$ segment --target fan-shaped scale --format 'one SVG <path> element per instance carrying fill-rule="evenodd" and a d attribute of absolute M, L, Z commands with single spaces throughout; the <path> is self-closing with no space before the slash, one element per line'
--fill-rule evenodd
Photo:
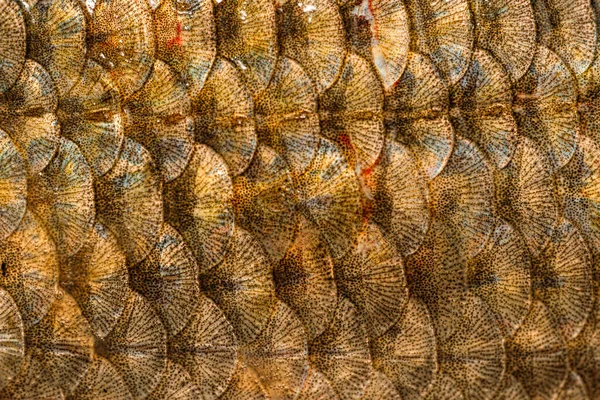
<path fill-rule="evenodd" d="M 93 5 L 93 10 L 89 10 L 92 15 L 88 32 L 88 56 L 108 70 L 125 98 L 129 97 L 135 92 L 140 89 L 150 75 L 156 51 L 156 46 L 150 6 L 146 0 L 96 0 Z"/>
<path fill-rule="evenodd" d="M 475 49 L 472 61 L 466 73 L 458 83 L 453 93 L 455 107 L 452 119 L 460 134 L 476 143 L 493 163 L 495 167 L 500 169 L 505 167 L 513 156 L 516 147 L 518 136 L 516 122 L 512 114 L 513 93 L 510 79 L 499 62 L 486 50 Z"/>
<path fill-rule="evenodd" d="M 371 222 L 363 228 L 359 234 L 356 246 L 348 254 L 335 264 L 335 273 L 336 281 L 341 292 L 354 303 L 365 322 L 365 326 L 371 338 L 379 337 L 384 333 L 400 318 L 408 300 L 408 292 L 402 259 L 380 228 L 376 224 Z"/>
<path fill-rule="evenodd" d="M 187 370 L 198 389 L 201 399 L 216 399 L 225 391 L 235 372 L 237 361 L 237 342 L 233 327 L 227 319 L 225 314 L 209 299 L 205 296 L 200 296 L 196 305 L 191 313 L 189 322 L 181 332 L 170 340 L 168 346 L 169 357 Z"/>
<path fill-rule="evenodd" d="M 421 399 L 434 380 L 438 371 L 436 340 L 433 324 L 426 306 L 416 298 L 411 297 L 399 320 L 385 333 L 371 343 L 371 349 L 374 367 L 388 376 L 403 399 L 414 400 Z"/>
<path fill-rule="evenodd" d="M 93 360 L 93 354 L 94 338 L 90 326 L 75 300 L 69 295 L 60 291 L 57 300 L 53 303 L 48 312 L 36 325 L 29 327 L 26 331 L 26 342 L 34 357 L 39 359 L 51 373 L 54 377 L 56 383 L 66 395 L 71 394 L 91 367 Z"/>
<path fill-rule="evenodd" d="M 15 145 L 8 135 L 0 129 L 0 239 L 6 239 L 11 233 L 15 231 L 25 215 L 26 209 L 26 204 L 27 186 L 25 164 Z"/>
<path fill-rule="evenodd" d="M 326 376 L 341 400 L 347 400 L 360 399 L 364 392 L 372 376 L 373 370 L 370 353 L 367 332 L 360 314 L 354 305 L 347 299 L 340 295 L 332 322 L 321 335 L 309 343 L 309 348 L 311 364 Z"/>
<path fill-rule="evenodd" d="M 125 382 L 134 399 L 144 399 L 158 386 L 166 366 L 167 347 L 166 338 L 166 332 L 158 316 L 149 302 L 143 296 L 132 290 L 126 300 L 124 310 L 112 331 L 102 340 L 96 338 L 95 349 L 97 354 L 107 359 L 117 370 Z"/>
<path fill-rule="evenodd" d="M 55 156 L 44 170 L 39 174 L 32 176 L 29 182 L 28 202 L 35 213 L 45 225 L 56 243 L 58 252 L 62 256 L 70 256 L 77 252 L 83 244 L 82 238 L 86 238 L 93 229 L 95 214 L 94 185 L 92 172 L 78 146 L 74 142 L 61 137 L 61 143 Z"/>
<path fill-rule="evenodd" d="M 158 240 L 163 220 L 163 204 L 162 187 L 159 174 L 149 153 L 142 145 L 126 137 L 116 165 L 101 178 L 95 181 L 97 219 L 110 230 L 116 237 L 129 262 L 135 264 L 145 258 Z"/>
<path fill-rule="evenodd" d="M 263 0 L 249 2 L 242 0 L 224 0 L 216 4 L 214 11 L 217 30 L 217 50 L 219 54 L 233 62 L 240 71 L 246 83 L 254 96 L 261 92 L 267 85 L 273 73 L 278 53 L 275 8 L 274 2 Z"/>
<path fill-rule="evenodd" d="M 559 400 L 588 400 L 589 398 L 586 388 L 584 383 L 579 375 L 574 372 L 569 372 L 569 376 L 564 386 L 560 392 L 557 398 Z"/>
<path fill-rule="evenodd" d="M 407 146 L 390 139 L 385 143 L 380 163 L 371 170 L 363 171 L 360 176 L 367 187 L 371 187 L 371 196 L 373 218 L 384 230 L 390 233 L 386 238 L 394 243 L 401 255 L 406 256 L 415 252 L 424 240 L 430 224 L 430 211 L 428 201 L 428 190 L 416 159 Z"/>
<path fill-rule="evenodd" d="M 73 400 L 77 399 L 86 400 L 132 400 L 133 398 L 124 380 L 116 368 L 107 360 L 103 357 L 95 355 L 94 360 L 88 371 L 72 394 L 68 399 Z"/>
<path fill-rule="evenodd" d="M 453 379 L 446 374 L 441 373 L 437 375 L 436 380 L 435 380 L 424 398 L 426 400 L 464 400 L 465 398 L 458 385 Z"/>
<path fill-rule="evenodd" d="M 59 96 L 66 94 L 79 78 L 86 61 L 86 20 L 82 3 L 76 0 L 37 0 L 31 8 L 27 34 L 29 43 L 28 56 L 40 63 L 51 75 Z"/>
<path fill-rule="evenodd" d="M 321 93 L 332 85 L 340 74 L 346 51 L 346 41 L 343 24 L 339 8 L 333 0 L 305 0 L 300 2 L 292 1 L 277 1 L 278 11 L 279 43 L 282 55 L 294 59 L 299 62 L 316 85 L 317 91 Z"/>
<path fill-rule="evenodd" d="M 561 333 L 566 340 L 570 340 L 577 336 L 583 327 L 591 311 L 595 299 L 592 278 L 592 259 L 582 236 L 576 228 L 567 220 L 562 220 L 555 231 L 549 244 L 539 256 L 533 261 L 532 276 L 534 294 L 545 303 L 554 316 Z"/>
<path fill-rule="evenodd" d="M 407 66 L 400 80 L 386 97 L 386 123 L 397 140 L 409 147 L 419 162 L 420 167 L 428 179 L 432 179 L 442 171 L 451 155 L 454 144 L 454 132 L 447 115 L 449 105 L 448 91 L 444 83 L 438 74 L 431 60 L 425 55 L 413 52 L 409 53 Z"/>
<path fill-rule="evenodd" d="M 302 389 L 297 398 L 297 400 L 338 400 L 339 398 L 328 379 L 320 372 L 313 367 L 309 367 L 309 371 Z"/>
<path fill-rule="evenodd" d="M 273 400 L 296 399 L 305 381 L 308 371 L 308 355 L 307 334 L 301 322 L 292 309 L 282 302 L 278 302 L 268 322 L 260 334 L 250 343 L 241 346 L 240 351 L 242 361 L 255 370 L 268 396 Z"/>
<path fill-rule="evenodd" d="M 23 365 L 19 372 L 9 384 L 0 392 L 0 396 L 3 398 L 18 400 L 37 400 L 41 399 L 48 400 L 64 400 L 65 397 L 50 371 L 44 363 L 30 354 L 32 353 L 27 351 Z"/>
<path fill-rule="evenodd" d="M 369 383 L 365 391 L 360 399 L 363 400 L 375 400 L 383 398 L 393 400 L 400 400 L 401 398 L 398 392 L 388 377 L 384 374 L 376 370 L 375 370 Z"/>
<path fill-rule="evenodd" d="M 26 50 L 26 26 L 23 12 L 16 1 L 10 0 L 3 0 L 0 4 L 0 66 L 0 93 L 6 92 L 17 80 L 25 62 Z"/>
<path fill-rule="evenodd" d="M 451 157 L 443 171 L 430 182 L 429 189 L 433 218 L 445 221 L 453 229 L 459 233 L 458 237 L 461 249 L 469 259 L 479 253 L 492 233 L 495 221 L 494 212 L 494 191 L 492 171 L 478 147 L 466 139 L 459 139 L 456 143 Z"/>
<path fill-rule="evenodd" d="M 550 48 L 557 53 L 576 75 L 582 74 L 592 62 L 596 53 L 596 24 L 594 12 L 590 1 L 574 0 L 534 0 L 533 4 L 538 34 L 538 39 L 541 44 Z"/>
<path fill-rule="evenodd" d="M 526 246 L 520 234 L 515 230 L 511 224 L 499 219 L 496 224 L 493 232 L 485 246 L 477 256 L 469 260 L 467 264 L 470 290 L 481 299 L 494 314 L 498 321 L 499 326 L 504 336 L 512 336 L 526 316 L 532 303 L 531 260 Z"/>
<path fill-rule="evenodd" d="M 162 380 L 152 393 L 146 398 L 149 400 L 160 400 L 164 399 L 177 400 L 195 400 L 201 398 L 200 391 L 186 370 L 180 365 L 169 360 L 167 360 L 167 365 L 162 377 Z"/>
<path fill-rule="evenodd" d="M 261 384 L 258 377 L 254 371 L 240 362 L 238 362 L 238 368 L 231 381 L 227 389 L 220 398 L 222 400 L 270 400 Z"/>
<path fill-rule="evenodd" d="M 444 338 L 450 336 L 455 328 L 452 322 L 461 316 L 465 298 L 468 289 L 467 260 L 461 248 L 457 233 L 442 221 L 434 221 L 424 242 L 420 249 L 405 260 L 405 269 L 410 292 L 426 304 L 431 314 L 438 338 Z"/>
<path fill-rule="evenodd" d="M 421 52 L 430 56 L 446 82 L 452 85 L 459 81 L 466 71 L 472 54 L 474 38 L 474 29 L 468 0 L 408 0 L 406 5 L 412 28 L 414 30 L 412 50 Z"/>
<path fill-rule="evenodd" d="M 129 281 L 128 273 L 125 263 L 125 256 L 118 244 L 115 235 L 100 223 L 96 223 L 91 233 L 83 242 L 83 246 L 77 253 L 61 264 L 61 285 L 71 294 L 81 307 L 82 313 L 88 320 L 95 336 L 103 339 L 112 329 L 121 315 L 125 305 L 123 300 L 129 295 L 128 281 Z"/>
<path fill-rule="evenodd" d="M 232 182 L 225 163 L 221 157 L 208 146 L 196 144 L 192 158 L 181 176 L 165 186 L 165 220 L 180 232 L 196 258 L 201 272 L 207 270 L 222 260 L 229 247 L 233 233 L 233 222 L 234 218 Z"/>
<path fill-rule="evenodd" d="M 558 327 L 550 310 L 541 301 L 535 301 L 532 306 L 528 315 L 515 335 L 506 342 L 507 357 L 508 355 L 507 371 L 511 372 L 523 386 L 528 395 L 534 399 L 553 399 L 564 384 L 568 376 L 567 354 L 565 344 Z"/>
<path fill-rule="evenodd" d="M 378 159 L 384 145 L 383 88 L 372 66 L 360 56 L 354 53 L 348 53 L 340 77 L 320 98 L 319 107 L 320 118 L 323 135 L 342 144 L 352 154 L 357 158 L 356 162 L 361 169 L 366 169 L 372 166 Z"/>
<path fill-rule="evenodd" d="M 87 60 L 81 75 L 69 92 L 62 95 L 58 105 L 57 113 L 61 126 L 61 134 L 78 145 L 96 177 L 100 177 L 110 170 L 117 160 L 123 140 L 124 128 L 124 115 L 121 108 L 120 93 L 108 71 L 92 60 Z"/>
<path fill-rule="evenodd" d="M 224 259 L 220 264 L 209 270 L 201 270 L 200 281 L 201 288 L 223 311 L 225 315 L 234 328 L 236 336 L 240 343 L 248 343 L 254 340 L 267 324 L 276 304 L 275 290 L 273 282 L 273 276 L 270 263 L 260 243 L 249 233 L 236 226 L 231 246 Z"/>
<path fill-rule="evenodd" d="M 363 56 L 373 64 L 385 89 L 389 90 L 400 78 L 406 66 L 410 41 L 409 21 L 404 2 L 389 0 L 363 0 L 359 2 L 347 1 L 338 1 L 352 50 Z"/>
<path fill-rule="evenodd" d="M 17 81 L 11 89 L 0 97 L 0 124 L 16 145 L 26 162 L 27 172 L 31 175 L 41 172 L 48 164 L 54 155 L 60 143 L 59 136 L 60 127 L 55 114 L 58 102 L 56 89 L 48 72 L 40 65 L 32 60 L 27 60 Z"/>
<path fill-rule="evenodd" d="M 503 382 L 498 392 L 497 396 L 497 400 L 528 400 L 530 399 L 528 395 L 523 387 L 519 381 L 515 379 L 512 375 L 505 374 L 504 377 Z"/>
<path fill-rule="evenodd" d="M 296 193 L 290 172 L 285 161 L 272 149 L 267 146 L 260 144 L 252 162 L 247 170 L 241 175 L 233 179 L 234 203 L 235 208 L 236 224 L 253 233 L 261 243 L 273 262 L 278 262 L 282 259 L 293 242 L 298 220 L 296 206 Z"/>
<path fill-rule="evenodd" d="M 40 221 L 31 211 L 27 211 L 16 231 L 0 245 L 0 257 L 2 264 L 2 273 L 0 277 L 0 286 L 11 294 L 18 307 L 26 327 L 36 324 L 44 317 L 55 300 L 57 295 L 59 274 L 58 257 L 54 243 L 44 226 Z"/>
<path fill-rule="evenodd" d="M 24 362 L 25 356 L 25 346 L 24 327 L 20 312 L 15 302 L 10 294 L 5 290 L 0 288 L 0 390 L 6 387 L 19 372 Z"/>
<path fill-rule="evenodd" d="M 193 120 L 191 116 L 191 102 L 185 87 L 180 81 L 174 70 L 161 60 L 157 60 L 148 79 L 142 88 L 126 101 L 124 106 L 129 112 L 129 119 L 126 129 L 126 135 L 139 143 L 149 150 L 164 180 L 168 182 L 178 177 L 186 167 L 191 157 L 193 150 Z"/>
<path fill-rule="evenodd" d="M 559 216 L 555 179 L 552 174 L 550 165 L 547 159 L 536 144 L 527 138 L 521 137 L 513 158 L 506 168 L 494 173 L 494 186 L 496 194 L 496 211 L 499 216 L 513 225 L 521 234 L 531 254 L 535 256 L 539 254 L 550 239 Z"/>
<path fill-rule="evenodd" d="M 316 226 L 301 216 L 296 237 L 284 258 L 273 266 L 273 273 L 277 296 L 294 310 L 306 329 L 309 339 L 313 339 L 321 334 L 330 323 L 337 304 L 337 289 L 334 279 L 332 259 L 327 245 L 320 236 Z"/>
<path fill-rule="evenodd" d="M 585 72 L 577 76 L 579 97 L 578 98 L 578 109 L 580 120 L 580 134 L 591 137 L 597 140 L 600 138 L 600 126 L 599 122 L 600 104 L 598 100 L 600 92 L 600 57 L 596 56 L 593 62 Z M 596 19 L 600 10 L 600 5 L 597 1 L 593 1 L 594 8 L 596 11 Z"/>
<path fill-rule="evenodd" d="M 468 399 L 492 399 L 500 384 L 505 371 L 506 359 L 503 336 L 496 322 L 495 316 L 482 300 L 475 296 L 469 295 L 465 301 L 463 308 L 463 315 L 453 321 L 456 328 L 452 336 L 442 339 L 438 344 L 438 362 L 441 370 L 454 379 Z"/>
<path fill-rule="evenodd" d="M 195 97 L 202 89 L 210 69 L 216 57 L 217 42 L 215 21 L 213 15 L 213 1 L 205 0 L 163 0 L 153 14 L 153 18 L 157 48 L 156 53 L 158 58 L 163 60 L 176 70 L 189 91 L 190 97 Z"/>
<path fill-rule="evenodd" d="M 230 172 L 234 176 L 241 174 L 249 165 L 253 157 L 257 144 L 257 140 L 255 124 L 254 105 L 250 92 L 244 83 L 238 70 L 228 61 L 222 58 L 217 58 L 212 67 L 203 89 L 198 96 L 192 98 L 192 107 L 194 120 L 195 138 L 198 142 L 206 144 L 218 153 L 226 162 Z"/>
<path fill-rule="evenodd" d="M 559 172 L 558 185 L 564 216 L 573 223 L 585 238 L 594 256 L 598 255 L 600 251 L 600 229 L 598 215 L 598 201 L 600 201 L 598 185 L 600 184 L 600 147 L 595 139 L 583 135 L 579 141 L 577 151 L 567 166 Z"/>
<path fill-rule="evenodd" d="M 147 298 L 153 305 L 165 327 L 169 337 L 174 336 L 187 325 L 193 311 L 197 308 L 200 293 L 198 281 L 198 267 L 190 250 L 179 233 L 172 227 L 164 222 L 160 237 L 154 247 L 146 258 L 138 264 L 129 268 L 130 279 L 132 287 Z"/>
<path fill-rule="evenodd" d="M 299 192 L 299 207 L 305 218 L 317 225 L 323 238 L 329 245 L 332 256 L 336 259 L 340 258 L 350 250 L 360 227 L 360 218 L 362 213 L 357 176 L 348 164 L 339 147 L 329 140 L 322 138 L 314 160 L 304 172 L 296 178 L 296 186 Z"/>
<path fill-rule="evenodd" d="M 555 169 L 561 168 L 568 163 L 575 151 L 580 128 L 577 110 L 577 83 L 575 77 L 566 64 L 553 52 L 542 45 L 538 45 L 531 67 L 514 88 L 516 92 L 513 108 L 519 128 L 519 133 L 535 141 L 547 156 Z"/>
<path fill-rule="evenodd" d="M 600 316 L 599 312 L 600 308 L 599 304 L 597 300 L 581 333 L 575 339 L 568 343 L 567 348 L 569 352 L 569 361 L 572 371 L 576 372 L 584 382 L 587 392 L 591 399 L 597 398 L 600 393 L 600 354 L 598 351 L 600 348 L 600 326 L 598 323 L 600 320 Z"/>
<path fill-rule="evenodd" d="M 504 67 L 513 82 L 518 81 L 528 69 L 535 55 L 536 39 L 536 27 L 532 5 L 530 0 L 472 0 L 471 5 L 476 31 L 476 38 L 478 46 L 489 51 Z"/>
<path fill-rule="evenodd" d="M 299 64 L 290 58 L 283 57 L 279 60 L 273 76 L 265 91 L 257 98 L 255 108 L 257 116 L 257 130 L 260 140 L 272 147 L 280 154 L 288 164 L 293 173 L 302 173 L 314 158 L 318 148 L 320 127 L 319 116 L 317 112 L 317 94 L 314 85 L 309 76 Z"/>

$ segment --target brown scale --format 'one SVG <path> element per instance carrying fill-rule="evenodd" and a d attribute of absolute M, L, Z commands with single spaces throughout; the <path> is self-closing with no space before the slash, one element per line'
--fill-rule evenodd
<path fill-rule="evenodd" d="M 422 399 L 438 374 L 438 368 L 436 338 L 433 323 L 427 307 L 418 299 L 411 297 L 400 318 L 388 331 L 370 343 L 374 369 L 381 371 L 388 376 L 403 399 L 412 400 Z"/>
<path fill-rule="evenodd" d="M 337 79 L 340 74 L 346 52 L 346 40 L 343 28 L 343 23 L 337 3 L 333 0 L 309 0 L 304 2 L 288 1 L 279 1 L 277 10 L 279 41 L 281 52 L 284 56 L 294 59 L 303 67 L 314 82 L 319 94 L 329 88 Z"/>
<path fill-rule="evenodd" d="M 0 62 L 0 93 L 5 93 L 17 80 L 25 62 L 26 50 L 26 26 L 24 13 L 21 9 L 18 2 L 11 0 L 3 0 L 0 3 Z"/>
<path fill-rule="evenodd" d="M 375 338 L 386 332 L 399 318 L 408 300 L 408 293 L 403 261 L 391 242 L 387 240 L 382 230 L 374 222 L 364 226 L 358 237 L 356 247 L 352 250 L 341 260 L 335 263 L 334 269 L 337 284 L 341 292 L 354 303 L 363 317 L 368 332 L 371 338 Z"/>
<path fill-rule="evenodd" d="M 163 220 L 163 201 L 162 184 L 159 173 L 148 151 L 140 144 L 130 139 L 126 138 L 115 166 L 101 178 L 96 180 L 94 186 L 97 216 L 97 220 L 107 227 L 116 237 L 129 262 L 135 264 L 144 259 L 158 240 Z"/>
<path fill-rule="evenodd" d="M 386 90 L 390 90 L 400 78 L 406 66 L 410 41 L 408 16 L 404 3 L 388 0 L 364 0 L 360 1 L 338 1 L 343 19 L 347 41 L 351 49 L 372 63 Z"/>
<path fill-rule="evenodd" d="M 3 289 L 0 289 L 0 330 L 3 334 L 0 343 L 0 391 L 6 387 L 17 375 L 24 364 L 25 356 L 25 342 L 23 321 L 21 317 L 19 309 L 9 293 Z"/>
<path fill-rule="evenodd" d="M 333 319 L 324 332 L 309 343 L 309 353 L 311 364 L 324 374 L 331 383 L 341 400 L 358 400 L 365 391 L 373 373 L 373 367 L 368 345 L 368 335 L 361 316 L 353 304 L 347 298 L 339 296 L 338 303 Z"/>
<path fill-rule="evenodd" d="M 128 274 L 124 255 L 118 244 L 115 236 L 100 223 L 96 223 L 87 238 L 82 240 L 83 246 L 77 253 L 61 263 L 60 272 L 60 283 L 75 299 L 81 307 L 83 315 L 88 319 L 95 335 L 101 338 L 105 337 L 115 325 L 123 310 L 124 306 L 123 300 L 128 294 Z"/>
<path fill-rule="evenodd" d="M 214 11 L 217 33 L 217 49 L 219 54 L 231 60 L 239 69 L 253 95 L 257 95 L 265 89 L 273 73 L 277 57 L 277 33 L 275 15 L 275 6 L 273 2 L 263 0 L 251 2 L 240 0 L 225 0 L 216 4 Z"/>
<path fill-rule="evenodd" d="M 482 299 L 498 319 L 499 326 L 504 336 L 511 336 L 518 328 L 525 317 L 532 303 L 531 286 L 531 260 L 524 242 L 517 231 L 509 224 L 499 219 L 490 238 L 481 252 L 475 257 L 469 260 L 467 264 L 470 290 Z"/>
<path fill-rule="evenodd" d="M 163 0 L 153 14 L 153 18 L 157 48 L 157 56 L 166 62 L 177 71 L 188 90 L 191 98 L 195 97 L 202 89 L 210 69 L 215 60 L 217 42 L 215 20 L 213 14 L 214 2 L 198 0 Z"/>
<path fill-rule="evenodd" d="M 554 399 L 556 395 L 563 386 L 568 376 L 568 364 L 566 346 L 555 320 L 550 310 L 541 301 L 535 301 L 523 323 L 514 336 L 506 342 L 507 364 L 507 372 L 512 374 L 521 384 L 531 398 L 546 399 Z"/>
<path fill-rule="evenodd" d="M 257 146 L 257 139 L 254 106 L 250 90 L 242 79 L 241 73 L 236 69 L 232 63 L 222 58 L 217 58 L 206 80 L 202 91 L 196 96 L 192 97 L 192 109 L 194 121 L 194 136 L 197 141 L 208 145 L 221 155 L 227 163 L 230 173 L 234 176 L 241 174 L 250 164 Z"/>
<path fill-rule="evenodd" d="M 56 299 L 58 292 L 59 268 L 58 256 L 54 242 L 42 223 L 31 211 L 27 211 L 19 227 L 0 247 L 1 270 L 0 281 L 0 286 L 9 292 L 17 304 L 24 323 L 26 327 L 37 324 L 46 314 Z"/>
<path fill-rule="evenodd" d="M 220 398 L 223 400 L 269 400 L 269 399 L 255 371 L 239 362 L 238 363 L 238 367 L 227 389 Z"/>
<path fill-rule="evenodd" d="M 261 242 L 273 262 L 277 262 L 283 258 L 286 252 L 291 245 L 297 230 L 298 219 L 296 207 L 297 198 L 295 189 L 290 172 L 284 160 L 273 149 L 261 144 L 257 148 L 253 161 L 243 174 L 233 179 L 234 197 L 233 201 L 236 218 L 236 223 L 256 235 L 257 239 Z"/>
<path fill-rule="evenodd" d="M 58 105 L 57 115 L 61 125 L 61 134 L 76 143 L 85 157 L 96 178 L 104 175 L 116 162 L 123 142 L 125 117 L 121 105 L 121 95 L 109 72 L 93 61 L 88 59 L 79 78 L 69 92 L 62 95 Z"/>
<path fill-rule="evenodd" d="M 418 160 L 420 168 L 427 179 L 431 180 L 441 172 L 450 157 L 454 144 L 454 131 L 448 119 L 449 99 L 448 89 L 440 77 L 431 60 L 427 55 L 411 52 L 408 57 L 408 64 L 400 80 L 385 98 L 385 117 L 386 127 L 396 140 L 408 146 Z"/>
<path fill-rule="evenodd" d="M 592 399 L 597 398 L 600 393 L 600 355 L 598 354 L 600 335 L 599 315 L 598 310 L 600 308 L 597 301 L 584 327 L 579 335 L 573 340 L 567 343 L 569 359 L 569 364 L 574 372 L 578 374 L 584 382 L 587 393 Z"/>
<path fill-rule="evenodd" d="M 384 141 L 383 94 L 383 89 L 374 69 L 366 60 L 354 53 L 348 53 L 340 76 L 336 83 L 322 94 L 319 104 L 319 114 L 322 134 L 326 137 L 335 140 L 352 149 L 354 153 L 356 170 L 370 169 L 377 160 L 382 150 Z"/>
<path fill-rule="evenodd" d="M 477 46 L 490 51 L 505 68 L 513 82 L 518 81 L 528 69 L 535 53 L 536 39 L 536 28 L 532 3 L 528 0 L 519 0 L 515 1 L 503 0 L 495 0 L 489 1 L 477 0 L 472 2 L 472 10 L 475 23 Z"/>
<path fill-rule="evenodd" d="M 266 326 L 276 304 L 275 290 L 273 282 L 272 267 L 262 246 L 252 235 L 241 228 L 236 226 L 229 249 L 224 255 L 223 261 L 210 269 L 201 267 L 200 282 L 201 290 L 215 302 L 222 310 L 234 329 L 237 339 L 241 343 L 248 343 L 253 341 Z"/>
<path fill-rule="evenodd" d="M 67 398 L 70 400 L 78 399 L 85 400 L 132 400 L 133 398 L 125 382 L 118 371 L 107 359 L 96 354 L 93 363 L 88 371 L 72 394 Z"/>
<path fill-rule="evenodd" d="M 253 342 L 240 346 L 240 357 L 243 363 L 253 368 L 256 372 L 266 392 L 272 399 L 287 400 L 296 399 L 305 382 L 309 368 L 307 334 L 300 320 L 292 309 L 288 307 L 282 302 L 278 302 L 269 320 L 262 331 Z"/>
<path fill-rule="evenodd" d="M 194 128 L 191 113 L 191 102 L 185 87 L 179 80 L 177 73 L 169 66 L 161 60 L 156 60 L 151 73 L 143 87 L 125 102 L 124 106 L 128 112 L 126 127 L 126 135 L 139 143 L 149 150 L 165 182 L 169 182 L 181 175 L 190 160 L 193 150 L 193 134 Z"/>
<path fill-rule="evenodd" d="M 130 286 L 143 295 L 151 302 L 162 321 L 169 337 L 174 336 L 186 326 L 192 312 L 197 308 L 200 291 L 198 281 L 198 267 L 191 251 L 179 233 L 167 223 L 163 223 L 161 234 L 159 239 L 149 254 L 142 262 L 129 267 Z"/>
<path fill-rule="evenodd" d="M 49 71 L 60 97 L 67 93 L 80 77 L 86 62 L 86 33 L 87 25 L 86 16 L 81 2 L 74 0 L 39 0 L 31 2 L 28 29 L 29 57 L 37 61 Z"/>
<path fill-rule="evenodd" d="M 200 397 L 207 400 L 216 399 L 225 391 L 233 378 L 238 362 L 238 344 L 232 324 L 227 320 L 226 315 L 219 309 L 215 303 L 205 296 L 201 295 L 197 300 L 189 316 L 188 323 L 177 335 L 169 339 L 167 346 L 167 354 L 170 360 L 176 362 L 189 374 L 191 381 L 196 387 Z M 167 372 L 171 361 L 167 361 Z"/>
<path fill-rule="evenodd" d="M 60 143 L 59 136 L 60 126 L 55 113 L 58 101 L 57 91 L 48 72 L 40 65 L 32 60 L 27 60 L 18 79 L 10 91 L 0 94 L 0 124 L 13 141 L 20 152 L 26 164 L 28 175 L 33 175 L 42 171 L 48 164 L 56 152 Z"/>
<path fill-rule="evenodd" d="M 53 376 L 56 384 L 67 395 L 72 393 L 90 368 L 93 362 L 94 346 L 94 339 L 90 325 L 82 314 L 79 306 L 72 297 L 61 290 L 49 311 L 39 323 L 27 329 L 26 334 L 26 345 L 33 356 L 43 363 Z"/>
<path fill-rule="evenodd" d="M 273 274 L 277 296 L 294 310 L 304 325 L 310 340 L 317 337 L 324 331 L 331 320 L 337 303 L 337 288 L 334 280 L 333 267 L 333 262 L 327 245 L 319 235 L 317 228 L 305 218 L 301 217 L 296 238 L 282 260 L 273 265 Z"/>
<path fill-rule="evenodd" d="M 30 207 L 43 222 L 54 240 L 61 257 L 67 257 L 76 253 L 81 247 L 93 228 L 96 213 L 93 175 L 91 170 L 78 146 L 73 142 L 61 137 L 59 149 L 46 168 L 41 173 L 32 176 L 28 183 L 30 189 L 28 199 Z"/>
<path fill-rule="evenodd" d="M 596 24 L 594 12 L 590 1 L 539 0 L 534 0 L 533 4 L 537 28 L 538 40 L 541 44 L 550 48 L 554 51 L 566 62 L 576 75 L 582 74 L 590 65 L 595 55 L 596 39 Z"/>
<path fill-rule="evenodd" d="M 319 142 L 320 124 L 317 106 L 317 92 L 313 82 L 303 67 L 293 59 L 285 57 L 280 58 L 271 81 L 263 93 L 256 99 L 255 106 L 258 136 L 261 141 L 276 150 L 288 164 L 290 171 L 294 174 L 298 174 L 305 170 L 315 156 Z"/>
<path fill-rule="evenodd" d="M 582 329 L 591 311 L 595 299 L 592 278 L 592 264 L 591 255 L 580 232 L 567 220 L 563 220 L 557 228 L 545 250 L 534 261 L 532 267 L 532 276 L 533 292 L 537 299 L 541 299 L 553 313 L 560 330 L 565 340 L 570 340 L 577 336 Z"/>
<path fill-rule="evenodd" d="M 310 365 L 309 371 L 302 390 L 296 400 L 307 400 L 320 399 L 339 400 L 339 396 L 337 395 L 328 379 L 320 372 Z"/>
<path fill-rule="evenodd" d="M 193 381 L 191 377 L 183 367 L 178 364 L 168 360 L 166 369 L 163 374 L 161 382 L 147 398 L 149 400 L 159 400 L 163 399 L 182 400 L 192 400 L 202 398 L 201 393 L 197 386 Z"/>
<path fill-rule="evenodd" d="M 131 290 L 125 302 L 125 307 L 122 314 L 111 332 L 103 339 L 96 338 L 94 345 L 95 353 L 107 359 L 116 369 L 125 382 L 134 399 L 142 399 L 148 396 L 160 382 L 162 374 L 166 367 L 167 346 L 166 339 L 166 332 L 158 316 L 148 301 L 143 296 Z"/>
<path fill-rule="evenodd" d="M 518 138 L 516 122 L 512 113 L 513 94 L 510 78 L 502 66 L 492 54 L 484 50 L 476 49 L 467 72 L 453 89 L 452 96 L 453 107 L 450 111 L 450 117 L 457 131 L 463 136 L 475 142 L 492 162 L 494 167 L 500 169 L 504 168 L 513 156 Z"/>
<path fill-rule="evenodd" d="M 108 70 L 121 91 L 122 95 L 127 98 L 141 88 L 150 75 L 155 57 L 155 40 L 150 7 L 147 1 L 143 0 L 100 0 L 93 3 L 93 9 L 88 10 L 92 16 L 89 29 L 88 42 L 88 56 Z"/>

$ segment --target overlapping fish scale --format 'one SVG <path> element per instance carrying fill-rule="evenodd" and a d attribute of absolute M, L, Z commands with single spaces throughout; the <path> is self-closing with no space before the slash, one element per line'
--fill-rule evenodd
<path fill-rule="evenodd" d="M 600 169 L 600 66 L 598 25 L 600 2 L 593 0 L 365 0 L 357 2 L 344 0 L 0 0 L 0 399 L 305 399 L 593 399 L 600 395 L 599 333 L 600 231 L 597 183 Z"/>

